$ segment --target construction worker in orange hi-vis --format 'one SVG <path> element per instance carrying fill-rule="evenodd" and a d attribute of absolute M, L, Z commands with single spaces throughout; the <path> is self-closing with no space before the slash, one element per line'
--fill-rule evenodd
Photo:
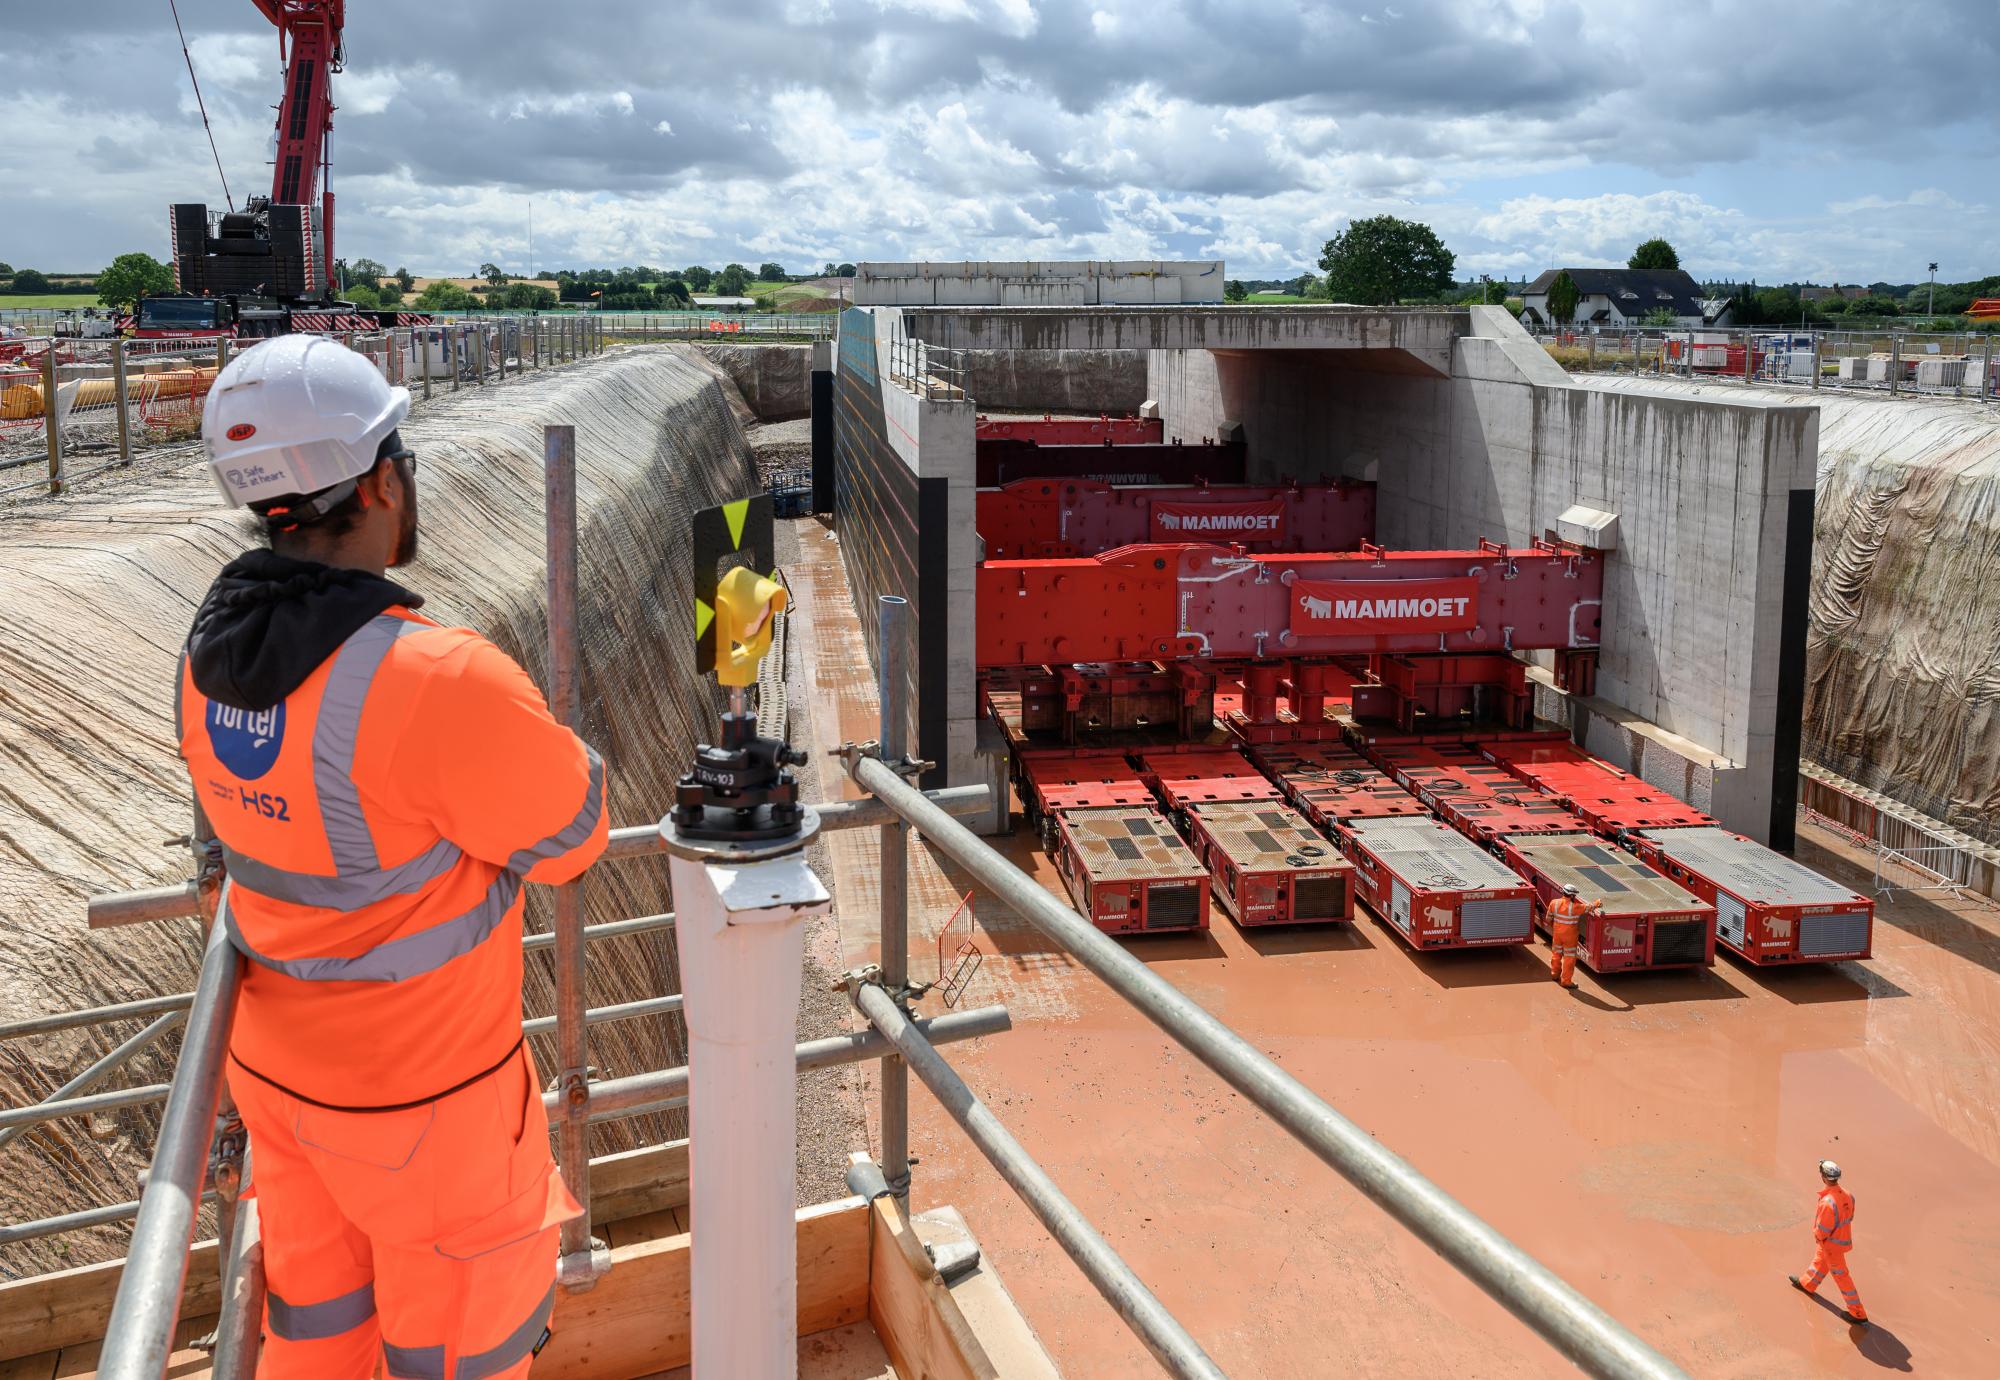
<path fill-rule="evenodd" d="M 1830 1274 L 1841 1291 L 1848 1321 L 1864 1326 L 1868 1325 L 1867 1315 L 1847 1265 L 1847 1256 L 1852 1243 L 1852 1224 L 1855 1213 L 1855 1199 L 1840 1184 L 1842 1169 L 1836 1162 L 1822 1159 L 1818 1166 L 1823 1187 L 1815 1204 L 1814 1225 L 1815 1252 L 1810 1268 L 1804 1277 L 1794 1275 L 1787 1277 L 1793 1286 L 1809 1293 L 1815 1292 L 1824 1278 Z"/>
<path fill-rule="evenodd" d="M 1601 908 L 1594 902 L 1587 904 L 1580 899 L 1578 888 L 1573 884 L 1562 887 L 1562 895 L 1549 904 L 1547 913 L 1550 924 L 1551 966 L 1552 978 L 1565 988 L 1575 988 L 1573 975 L 1581 945 L 1582 925 L 1590 913 Z"/>
<path fill-rule="evenodd" d="M 596 754 L 554 718 L 522 668 L 481 636 L 423 618 L 421 597 L 384 577 L 417 554 L 416 460 L 397 433 L 410 401 L 364 357 L 331 340 L 294 334 L 256 343 L 221 371 L 204 406 L 203 440 L 224 498 L 257 514 L 270 543 L 227 564 L 199 607 L 175 693 L 179 745 L 219 844 L 227 881 L 221 923 L 247 962 L 230 1042 L 229 1087 L 249 1135 L 251 1191 L 259 1208 L 267 1288 L 261 1380 L 437 1380 L 524 1376 L 546 1338 L 556 1282 L 558 1224 L 580 1211 L 551 1160 L 539 1078 L 521 1032 L 523 885 L 573 880 L 606 846 L 603 767 Z"/>

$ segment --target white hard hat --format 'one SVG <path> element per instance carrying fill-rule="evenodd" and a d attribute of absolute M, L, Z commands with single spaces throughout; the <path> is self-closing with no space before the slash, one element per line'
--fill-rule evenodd
<path fill-rule="evenodd" d="M 1571 897 L 1575 897 L 1579 895 L 1579 888 L 1573 884 L 1565 884 L 1562 889 L 1565 895 Z"/>
<path fill-rule="evenodd" d="M 1840 1166 L 1835 1162 L 1828 1159 L 1822 1159 L 1818 1164 L 1819 1171 L 1823 1178 L 1830 1181 L 1837 1181 L 1841 1176 L 1842 1171 Z"/>
<path fill-rule="evenodd" d="M 336 341 L 312 335 L 292 334 L 265 340 L 236 357 L 217 377 L 204 406 L 202 436 L 220 493 L 233 508 L 290 495 L 311 495 L 366 473 L 376 464 L 378 447 L 410 411 L 408 389 L 390 386 L 372 362 Z"/>

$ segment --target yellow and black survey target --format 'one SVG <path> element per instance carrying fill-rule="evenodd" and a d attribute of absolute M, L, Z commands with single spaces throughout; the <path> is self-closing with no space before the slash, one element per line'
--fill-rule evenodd
<path fill-rule="evenodd" d="M 693 523 L 693 553 L 697 674 L 711 673 L 718 667 L 715 616 L 718 584 L 727 569 L 745 565 L 758 574 L 775 578 L 776 565 L 773 508 L 768 493 L 697 511 Z"/>

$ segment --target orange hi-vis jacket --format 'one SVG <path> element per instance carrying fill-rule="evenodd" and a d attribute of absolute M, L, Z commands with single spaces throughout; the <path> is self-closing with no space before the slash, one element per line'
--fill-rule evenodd
<path fill-rule="evenodd" d="M 234 708 L 202 696 L 183 661 L 177 706 L 180 745 L 231 878 L 230 939 L 249 960 L 232 1037 L 231 1055 L 245 1070 L 310 1102 L 338 1109 L 376 1109 L 428 1101 L 503 1066 L 521 1041 L 523 883 L 571 881 L 603 850 L 607 835 L 602 763 L 549 712 L 538 689 L 514 661 L 470 630 L 442 627 L 399 605 L 364 623 L 280 702 L 259 712 Z"/>
<path fill-rule="evenodd" d="M 1565 894 L 1557 897 L 1546 907 L 1551 929 L 1551 946 L 1558 953 L 1577 953 L 1581 942 L 1581 927 L 1591 908 L 1579 898 L 1574 898 Z"/>
<path fill-rule="evenodd" d="M 1824 1186 L 1816 1205 L 1814 1232 L 1815 1240 L 1828 1248 L 1843 1252 L 1852 1246 L 1851 1224 L 1855 1214 L 1855 1199 L 1836 1183 Z"/>

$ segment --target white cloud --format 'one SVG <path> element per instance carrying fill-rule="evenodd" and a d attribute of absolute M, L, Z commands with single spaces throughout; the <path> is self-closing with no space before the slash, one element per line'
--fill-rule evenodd
<path fill-rule="evenodd" d="M 1778 12 L 1661 9 L 1655 0 L 1226 0 L 686 0 L 672 7 L 574 3 L 555 27 L 531 0 L 488 0 L 474 27 L 447 7 L 352 7 L 336 140 L 342 252 L 443 271 L 525 254 L 524 201 L 536 199 L 535 265 L 937 257 L 1225 256 L 1233 277 L 1291 277 L 1350 219 L 1384 212 L 1429 221 L 1458 255 L 1459 272 L 1522 275 L 1553 263 L 1620 263 L 1640 239 L 1665 234 L 1699 277 L 1907 279 L 1932 258 L 1964 277 L 1995 271 L 1985 188 L 1999 175 L 1988 113 L 1961 98 L 1990 69 L 1991 38 L 1950 6 L 1923 25 L 1883 26 L 1878 5 L 1824 0 L 1807 26 Z M 16 194 L 0 224 L 0 258 L 70 269 L 137 247 L 163 252 L 166 204 L 221 195 L 169 23 L 141 23 L 114 6 L 21 9 L 0 59 L 0 182 Z M 235 196 L 268 188 L 272 103 L 280 93 L 275 35 L 252 6 L 182 8 L 217 144 Z M 1894 121 L 1824 77 L 1859 49 L 1898 102 Z M 106 73 L 122 73 L 115 113 L 101 99 Z M 695 71 L 659 56 L 711 54 Z"/>

